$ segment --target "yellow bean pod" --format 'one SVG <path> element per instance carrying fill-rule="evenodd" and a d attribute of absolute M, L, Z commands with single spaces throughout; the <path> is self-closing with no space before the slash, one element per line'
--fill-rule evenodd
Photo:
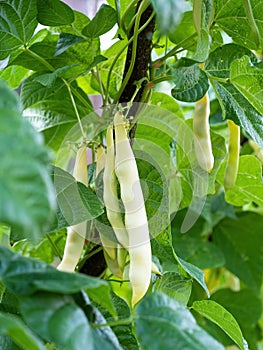
<path fill-rule="evenodd" d="M 106 139 L 107 152 L 106 156 L 104 176 L 103 178 L 104 186 L 104 195 L 103 193 L 104 202 L 108 219 L 114 231 L 116 237 L 118 241 L 123 247 L 127 249 L 129 244 L 128 235 L 121 216 L 118 198 L 117 195 L 117 189 L 115 169 L 115 153 L 113 137 L 113 129 L 110 125 L 107 130 Z"/>
<path fill-rule="evenodd" d="M 148 224 L 143 195 L 141 187 L 135 158 L 126 132 L 125 123 L 122 114 L 118 112 L 114 116 L 115 138 L 116 148 L 115 171 L 120 184 L 121 196 L 125 210 L 125 226 L 127 230 L 129 239 L 129 247 L 130 263 L 129 276 L 132 289 L 132 307 L 147 293 L 151 280 L 152 257 Z"/>
<path fill-rule="evenodd" d="M 104 250 L 104 254 L 106 252 L 109 259 L 113 260 L 117 259 L 117 249 L 116 251 L 117 244 L 111 240 L 101 232 L 99 232 L 100 238 Z M 96 156 L 96 177 L 98 176 L 101 171 L 105 168 L 106 158 L 105 152 L 103 146 L 99 145 L 97 149 Z"/>
<path fill-rule="evenodd" d="M 232 188 L 235 184 L 237 176 L 239 163 L 240 141 L 240 130 L 239 126 L 235 124 L 232 120 L 228 120 L 229 139 L 228 150 L 228 157 L 224 178 L 224 188 L 227 190 Z"/>
<path fill-rule="evenodd" d="M 69 272 L 73 272 L 75 269 L 81 256 L 85 240 L 86 234 L 87 222 L 85 221 L 78 224 L 71 226 L 67 228 L 67 237 L 62 260 L 57 267 L 58 270 Z M 82 182 L 84 185 L 88 186 L 87 159 L 86 146 L 85 145 L 78 149 L 74 166 L 73 175 L 78 182 Z"/>
<path fill-rule="evenodd" d="M 210 110 L 209 97 L 207 92 L 200 100 L 196 102 L 194 113 L 193 122 L 194 144 L 196 156 L 199 164 L 201 168 L 210 173 L 212 171 L 214 163 L 214 157 L 212 151 L 212 146 L 211 142 L 209 120 Z"/>

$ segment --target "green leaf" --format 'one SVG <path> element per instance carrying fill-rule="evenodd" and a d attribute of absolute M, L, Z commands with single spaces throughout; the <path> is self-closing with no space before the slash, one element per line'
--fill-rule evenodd
<path fill-rule="evenodd" d="M 37 26 L 36 13 L 37 13 L 36 4 L 36 0 L 20 1 L 22 0 L 2 0 L 0 10 L 0 60 L 6 57 L 15 50 L 26 46 L 32 37 Z"/>
<path fill-rule="evenodd" d="M 138 338 L 144 350 L 157 349 L 163 348 L 167 350 L 172 350 L 175 346 L 181 350 L 185 350 L 189 349 L 196 350 L 222 350 L 225 348 L 220 344 L 197 325 L 195 320 L 189 311 L 181 304 L 163 294 L 158 293 L 154 293 L 145 298 L 139 305 L 136 311 L 135 325 Z"/>
<path fill-rule="evenodd" d="M 262 282 L 263 262 L 262 252 L 263 246 L 263 238 L 262 234 L 263 230 L 262 216 L 252 213 L 244 213 L 237 216 L 237 219 L 232 219 L 228 218 L 221 221 L 213 230 L 213 240 L 217 246 L 221 249 L 225 257 L 225 267 L 239 278 L 248 286 L 252 289 L 259 291 Z"/>
<path fill-rule="evenodd" d="M 67 86 L 65 84 L 62 79 L 58 78 L 54 81 L 52 86 L 48 87 L 43 85 L 37 80 L 41 77 L 43 78 L 43 74 L 38 73 L 33 75 L 24 82 L 21 92 L 21 98 L 24 108 L 23 116 L 30 120 L 33 125 L 40 131 L 45 131 L 44 134 L 47 144 L 58 150 L 66 135 L 70 129 L 77 125 L 78 121 Z M 80 118 L 87 116 L 92 110 L 90 102 L 84 92 L 74 83 L 71 86 L 71 92 L 78 107 Z M 86 118 L 85 128 L 88 128 L 89 133 L 91 130 L 92 115 L 90 118 Z M 76 143 L 78 135 L 75 139 L 69 140 Z M 69 150 L 65 150 L 65 153 L 69 153 Z"/>
<path fill-rule="evenodd" d="M 133 327 L 132 323 L 126 324 L 119 324 L 121 325 L 111 327 L 118 339 L 121 345 L 123 350 L 138 350 L 138 344 L 133 331 Z M 118 318 L 119 320 L 123 319 L 127 319 L 131 317 L 131 310 L 123 299 L 119 298 L 116 294 L 112 294 L 112 300 L 115 308 L 117 312 Z M 100 308 L 100 310 L 107 321 L 108 322 L 114 321 L 113 315 L 108 314 L 110 313 Z M 115 281 L 111 283 L 116 285 Z M 100 348 L 97 349 L 100 350 Z"/>
<path fill-rule="evenodd" d="M 73 294 L 85 289 L 89 294 L 90 290 L 92 294 L 94 289 L 98 294 L 106 288 L 108 291 L 108 296 L 109 298 L 110 287 L 108 283 L 100 279 L 77 273 L 68 273 L 59 271 L 53 267 L 35 259 L 27 258 L 20 255 L 0 246 L 0 254 L 1 258 L 0 269 L 0 278 L 8 289 L 19 295 L 31 295 L 38 291 L 42 291 L 66 294 Z"/>
<path fill-rule="evenodd" d="M 187 11 L 183 13 L 183 14 L 180 22 L 173 32 L 170 33 L 169 38 L 173 43 L 177 44 L 187 38 L 194 34 L 196 32 L 195 27 L 193 21 L 193 12 L 191 11 Z M 196 44 L 196 38 L 193 38 L 193 39 L 192 43 Z"/>
<path fill-rule="evenodd" d="M 180 274 L 172 272 L 168 272 L 164 274 L 159 278 L 158 278 L 154 286 L 154 290 L 157 291 L 161 292 L 167 295 L 171 298 L 185 305 L 187 305 L 188 302 L 190 297 L 192 287 L 192 283 L 191 279 L 183 277 Z"/>
<path fill-rule="evenodd" d="M 17 317 L 0 312 L 0 336 L 8 335 L 11 339 L 12 338 L 15 343 L 20 346 L 21 349 L 28 350 L 45 350 L 46 348 L 40 339 L 34 335 L 32 331 Z M 5 349 L 7 348 L 2 348 Z"/>
<path fill-rule="evenodd" d="M 123 349 L 120 345 L 118 339 L 113 331 L 109 326 L 104 326 L 106 327 L 97 328 L 92 330 L 94 342 L 95 344 L 94 350 L 101 350 L 102 348 L 106 350 L 123 350 Z M 94 308 L 93 309 L 93 314 L 94 319 L 93 323 L 98 324 L 106 324 L 108 321 L 108 319 L 106 320 L 103 314 L 98 310 Z"/>
<path fill-rule="evenodd" d="M 72 23 L 74 20 L 74 13 L 72 9 L 67 5 L 61 1 L 59 0 L 37 0 L 37 18 L 39 22 L 43 25 L 51 26 L 55 26 L 66 25 Z"/>
<path fill-rule="evenodd" d="M 54 262 L 54 261 L 59 255 L 63 256 L 64 247 L 65 243 L 65 234 L 64 229 L 60 231 L 54 232 L 51 233 L 43 239 L 42 239 L 40 243 L 36 245 L 26 240 L 21 240 L 12 245 L 12 250 L 26 256 L 40 260 L 50 264 Z M 52 239 L 53 245 L 50 243 Z M 56 251 L 53 246 L 55 244 Z M 12 235 L 12 240 L 15 237 Z"/>
<path fill-rule="evenodd" d="M 257 58 L 251 51 L 244 47 L 236 44 L 231 43 L 231 44 L 222 45 L 211 53 L 208 58 L 205 64 L 205 70 L 213 80 L 213 77 L 226 78 L 230 78 L 230 69 L 231 63 L 237 59 L 241 58 L 245 55 L 249 57 L 252 63 L 257 63 Z"/>
<path fill-rule="evenodd" d="M 88 349 L 93 350 L 93 340 L 91 328 L 84 312 L 74 301 L 74 299 L 70 296 L 64 296 L 60 294 L 45 293 L 37 293 L 29 297 L 23 297 L 20 302 L 22 315 L 28 325 L 33 330 L 48 342 L 53 342 L 58 346 L 71 350 Z"/>
<path fill-rule="evenodd" d="M 215 12 L 215 21 L 233 40 L 235 42 L 250 49 L 254 49 L 254 50 L 263 48 L 263 24 L 262 26 L 263 19 L 263 15 L 261 9 L 262 4 L 262 0 L 250 0 L 251 8 L 252 11 L 251 14 L 254 20 L 254 23 L 258 31 L 260 38 L 257 37 L 254 30 L 251 30 L 251 17 L 249 18 L 247 17 L 247 13 L 245 9 L 243 0 L 214 0 Z M 261 41 L 258 44 L 258 39 Z"/>
<path fill-rule="evenodd" d="M 183 1 L 170 0 L 166 1 L 165 6 L 159 1 L 157 0 L 151 0 L 151 3 L 156 13 L 158 21 L 158 28 L 162 35 L 163 34 L 168 34 L 174 31 L 174 30 L 181 20 L 181 18 L 186 9 L 188 9 L 187 2 Z"/>
<path fill-rule="evenodd" d="M 185 260 L 198 267 L 202 269 L 219 267 L 224 265 L 224 257 L 221 251 L 214 243 L 209 241 L 208 231 L 206 233 L 206 221 L 201 217 L 199 217 L 194 226 L 184 234 L 181 233 L 182 222 L 185 218 L 187 209 L 177 212 L 171 224 L 172 226 L 173 246 L 176 253 Z"/>
<path fill-rule="evenodd" d="M 51 266 L 37 260 L 24 257 L 7 249 L 0 246 L 0 255 L 3 260 L 0 264 L 0 279 L 8 289 L 19 295 L 31 295 L 36 292 L 39 291 L 51 292 L 63 294 L 74 294 L 80 292 L 81 290 L 85 290 L 89 296 L 115 316 L 116 312 L 112 303 L 110 294 L 111 290 L 109 284 L 101 279 L 78 273 L 70 273 L 62 272 Z"/>
<path fill-rule="evenodd" d="M 86 220 L 90 220 L 94 219 L 102 214 L 104 210 L 103 204 L 95 194 L 88 188 L 83 184 L 76 181 L 74 177 L 67 172 L 62 169 L 55 167 L 54 172 L 54 183 L 57 194 L 57 198 L 59 207 L 63 216 L 66 220 L 69 225 L 73 225 L 77 224 Z"/>
<path fill-rule="evenodd" d="M 240 156 L 237 178 L 234 187 L 226 191 L 226 201 L 231 204 L 237 206 L 242 206 L 249 203 L 253 202 L 257 204 L 258 206 L 263 207 L 263 194 L 262 171 L 262 166 L 259 160 L 255 157 L 250 155 Z M 224 163 L 220 170 L 218 174 L 218 178 L 219 182 L 223 185 L 225 169 L 226 164 Z"/>
<path fill-rule="evenodd" d="M 144 197 L 148 221 L 149 229 L 153 237 L 158 235 L 164 231 L 169 225 L 169 213 L 168 190 L 168 186 L 166 180 L 163 176 L 162 171 L 157 164 L 152 161 L 143 160 L 143 154 L 141 160 L 139 151 L 135 152 L 135 153 L 138 170 L 142 186 Z"/>
<path fill-rule="evenodd" d="M 70 47 L 75 44 L 81 42 L 85 40 L 83 37 L 67 33 L 62 32 L 59 37 L 59 39 L 56 46 L 55 56 L 57 56 L 64 52 L 65 51 Z"/>
<path fill-rule="evenodd" d="M 41 135 L 37 134 L 33 127 L 21 117 L 19 102 L 15 94 L 7 87 L 5 83 L 0 82 L 0 121 L 1 125 L 0 136 L 1 141 L 0 152 L 1 163 L 0 180 L 0 190 L 1 194 L 0 207 L 0 221 L 4 222 L 11 225 L 15 228 L 19 227 L 20 232 L 25 236 L 34 240 L 39 238 L 53 217 L 55 206 L 53 186 L 48 171 L 49 155 L 48 151 L 44 145 Z"/>
<path fill-rule="evenodd" d="M 0 79 L 5 80 L 12 89 L 18 88 L 21 83 L 21 82 L 25 77 L 29 71 L 25 68 L 17 66 L 10 66 L 1 71 L 0 72 Z"/>
<path fill-rule="evenodd" d="M 244 342 L 243 338 L 242 333 L 238 324 L 234 317 L 224 307 L 217 303 L 211 300 L 203 300 L 201 301 L 195 301 L 192 306 L 194 310 L 218 325 L 234 342 L 238 345 L 241 350 L 244 350 Z"/>
<path fill-rule="evenodd" d="M 171 92 L 173 97 L 178 100 L 186 102 L 193 102 L 198 100 L 202 98 L 208 90 L 209 86 L 208 80 L 206 75 L 204 71 L 200 69 L 199 64 L 191 60 L 186 58 L 182 58 L 174 65 L 173 76 L 173 80 L 176 85 Z"/>
<path fill-rule="evenodd" d="M 242 328 L 247 328 L 244 326 L 255 326 L 260 318 L 262 310 L 262 305 L 259 297 L 254 292 L 249 289 L 243 289 L 239 291 L 234 291 L 230 289 L 222 289 L 217 291 L 211 295 L 211 300 L 212 300 L 223 306 L 226 310 L 232 314 Z M 246 307 L 243 306 L 246 305 Z"/>
<path fill-rule="evenodd" d="M 82 30 L 82 34 L 91 39 L 96 38 L 109 31 L 117 22 L 117 14 L 115 10 L 111 7 L 107 5 L 102 5 L 99 10 L 89 24 Z"/>
<path fill-rule="evenodd" d="M 166 94 L 161 92 L 157 92 L 153 91 L 151 95 L 151 101 L 150 99 L 151 104 L 155 105 L 159 107 L 167 110 L 173 113 L 177 116 L 183 118 L 184 118 L 183 112 L 179 104 L 170 96 Z"/>
<path fill-rule="evenodd" d="M 183 269 L 186 272 L 195 280 L 196 280 L 205 291 L 208 297 L 210 296 L 210 293 L 208 289 L 204 279 L 204 275 L 203 271 L 196 266 L 191 264 L 191 263 L 185 261 L 177 256 L 177 258 L 176 258 L 179 264 Z"/>
<path fill-rule="evenodd" d="M 214 81 L 212 84 L 217 94 L 222 107 L 224 116 L 233 120 L 237 124 L 246 130 L 246 133 L 262 147 L 263 145 L 263 129 L 262 116 L 249 102 L 232 84 L 228 83 L 221 83 Z"/>
<path fill-rule="evenodd" d="M 262 81 L 263 69 L 260 69 L 255 66 L 251 67 L 251 63 L 248 56 L 245 56 L 240 59 L 235 60 L 231 65 L 230 70 L 230 81 L 235 87 L 249 102 L 262 116 L 263 112 L 263 107 L 262 103 L 263 97 L 263 83 Z"/>

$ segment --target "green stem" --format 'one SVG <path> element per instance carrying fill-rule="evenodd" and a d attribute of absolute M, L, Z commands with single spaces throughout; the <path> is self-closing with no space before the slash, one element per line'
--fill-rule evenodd
<path fill-rule="evenodd" d="M 120 280 L 110 279 L 106 279 L 107 282 L 113 282 L 122 284 L 123 283 L 127 283 L 131 281 L 129 280 Z"/>
<path fill-rule="evenodd" d="M 84 140 L 86 137 L 81 120 L 77 107 L 74 97 L 71 90 L 71 87 L 65 79 L 62 79 L 68 90 L 72 103 L 74 109 L 79 125 L 83 138 Z"/>
<path fill-rule="evenodd" d="M 110 100 L 109 99 L 109 87 L 111 79 L 111 75 L 114 67 L 117 61 L 126 48 L 131 44 L 134 38 L 134 36 L 132 36 L 125 45 L 118 53 L 115 57 L 109 69 L 106 86 L 106 101 Z M 148 25 L 151 21 L 154 15 L 152 15 L 138 31 L 138 34 L 140 34 Z"/>
<path fill-rule="evenodd" d="M 257 46 L 258 47 L 260 43 L 260 35 L 259 30 L 254 17 L 252 7 L 250 1 L 251 0 L 243 0 L 243 7 L 244 5 L 246 15 L 252 31 L 253 33 L 254 39 Z"/>
<path fill-rule="evenodd" d="M 228 78 L 222 78 L 213 76 L 208 74 L 209 79 L 212 80 L 224 83 L 228 83 L 230 79 Z"/>
<path fill-rule="evenodd" d="M 98 65 L 96 65 L 96 73 L 92 68 L 91 74 L 92 72 L 92 74 L 99 84 L 102 98 L 103 104 L 104 105 L 106 104 L 105 95 L 106 95 L 105 88 L 102 81 L 100 73 L 98 67 Z"/>
<path fill-rule="evenodd" d="M 168 58 L 172 56 L 177 53 L 180 48 L 181 48 L 186 44 L 197 36 L 197 34 L 196 32 L 194 33 L 183 40 L 176 45 L 173 49 L 168 52 L 163 56 L 159 58 L 154 61 L 153 60 L 153 65 L 154 64 L 160 61 L 164 61 Z"/>
<path fill-rule="evenodd" d="M 159 77 L 156 78 L 151 81 L 154 85 L 159 83 L 162 82 L 167 81 L 171 81 L 173 79 L 172 75 L 168 75 Z"/>
<path fill-rule="evenodd" d="M 141 17 L 146 8 L 150 5 L 148 0 L 143 0 L 139 8 L 136 18 L 134 27 L 134 31 L 132 49 L 132 55 L 131 60 L 128 71 L 117 94 L 117 95 L 114 100 L 114 104 L 117 103 L 129 80 L 133 71 L 136 58 L 137 44 L 138 37 L 139 33 L 139 26 Z M 151 17 L 151 20 L 154 15 L 153 13 Z"/>
<path fill-rule="evenodd" d="M 133 322 L 133 318 L 130 316 L 129 318 L 116 320 L 117 321 L 112 321 L 107 323 L 101 324 L 96 324 L 92 323 L 91 326 L 94 328 L 111 327 L 124 325 L 128 325 L 132 323 Z"/>
<path fill-rule="evenodd" d="M 62 260 L 62 256 L 59 251 L 57 247 L 53 241 L 50 235 L 51 234 L 46 234 L 46 236 L 55 253 L 60 259 L 61 260 Z"/>
<path fill-rule="evenodd" d="M 135 0 L 131 1 L 129 5 L 126 8 L 122 16 L 120 23 L 120 28 L 126 33 L 127 33 L 127 29 L 125 27 L 125 19 L 127 15 L 133 6 L 135 6 L 138 0 Z"/>

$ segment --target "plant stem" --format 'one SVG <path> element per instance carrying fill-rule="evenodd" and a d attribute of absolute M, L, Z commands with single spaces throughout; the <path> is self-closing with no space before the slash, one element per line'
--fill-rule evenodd
<path fill-rule="evenodd" d="M 173 79 L 172 75 L 167 75 L 165 76 L 161 76 L 156 78 L 151 81 L 154 85 L 164 81 L 171 81 Z"/>
<path fill-rule="evenodd" d="M 228 78 L 222 78 L 213 76 L 208 74 L 209 79 L 212 80 L 224 83 L 228 83 L 230 79 Z"/>
<path fill-rule="evenodd" d="M 130 78 L 133 71 L 136 57 L 137 43 L 139 32 L 139 27 L 140 21 L 142 14 L 149 5 L 149 1 L 147 0 L 143 0 L 140 6 L 137 14 L 136 17 L 134 28 L 133 42 L 132 49 L 132 55 L 131 60 L 128 71 L 117 94 L 117 95 L 114 100 L 114 103 L 117 103 Z"/>
<path fill-rule="evenodd" d="M 153 60 L 153 65 L 154 64 L 160 61 L 164 61 L 168 58 L 172 56 L 178 52 L 178 49 L 182 48 L 182 46 L 186 44 L 197 36 L 197 34 L 196 32 L 186 38 L 180 42 L 172 49 L 163 56 L 159 58 L 154 61 Z"/>
<path fill-rule="evenodd" d="M 127 29 L 125 27 L 125 18 L 133 6 L 135 6 L 138 0 L 134 0 L 132 1 L 131 1 L 129 5 L 126 8 L 121 19 L 120 24 L 120 28 L 126 33 L 127 33 Z"/>
<path fill-rule="evenodd" d="M 115 57 L 109 69 L 108 78 L 107 76 L 106 93 L 106 98 L 105 96 L 106 101 L 109 100 L 109 88 L 111 77 L 112 72 L 115 65 L 117 61 L 126 48 L 131 44 L 134 38 L 134 36 L 132 36 L 125 45 L 119 52 Z M 152 15 L 143 26 L 139 28 L 138 33 L 139 34 L 148 26 L 152 19 L 154 15 Z"/>
<path fill-rule="evenodd" d="M 253 33 L 254 39 L 257 46 L 258 47 L 260 43 L 260 35 L 258 27 L 254 17 L 252 8 L 250 0 L 243 0 L 243 4 L 248 21 L 249 24 Z"/>
<path fill-rule="evenodd" d="M 117 321 L 112 321 L 107 323 L 101 324 L 96 324 L 92 323 L 91 326 L 94 328 L 111 327 L 124 325 L 128 325 L 132 323 L 133 322 L 133 318 L 130 316 L 129 318 L 116 320 Z"/>
<path fill-rule="evenodd" d="M 71 90 L 71 87 L 65 79 L 62 79 L 68 90 L 72 103 L 74 109 L 79 125 L 83 138 L 85 139 L 86 137 L 81 120 L 77 107 L 74 97 Z"/>

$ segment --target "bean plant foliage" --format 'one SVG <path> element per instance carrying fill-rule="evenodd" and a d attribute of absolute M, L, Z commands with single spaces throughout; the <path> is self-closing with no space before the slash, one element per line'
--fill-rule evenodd
<path fill-rule="evenodd" d="M 262 174 L 263 152 L 263 63 L 263 0 L 107 0 L 92 19 L 72 9 L 61 0 L 0 0 L 0 329 L 0 348 L 6 350 L 24 349 L 29 350 L 165 349 L 192 350 L 250 349 L 259 350 L 263 348 L 262 303 L 263 247 L 263 191 Z M 146 210 L 151 241 L 153 267 L 150 285 L 146 294 L 134 307 L 131 302 L 131 284 L 129 280 L 129 259 L 127 255 L 123 279 L 113 274 L 109 263 L 114 264 L 103 250 L 100 237 L 116 238 L 106 214 L 103 193 L 103 168 L 98 173 L 98 145 L 105 147 L 106 130 L 117 110 L 127 118 L 127 129 L 136 159 Z M 198 103 L 206 97 L 210 103 L 210 132 L 214 169 L 207 171 L 200 166 L 195 150 L 193 120 Z M 82 253 L 75 272 L 64 272 L 55 268 L 62 258 L 69 226 L 77 225 L 87 221 L 87 232 Z M 83 139 L 87 146 L 88 168 L 88 186 L 74 179 L 73 168 L 77 150 Z M 233 158 L 229 130 L 230 120 L 240 131 L 240 149 Z M 226 186 L 225 177 L 234 164 L 239 164 L 233 186 Z M 119 195 L 120 185 L 116 183 L 123 218 L 125 209 Z"/>

